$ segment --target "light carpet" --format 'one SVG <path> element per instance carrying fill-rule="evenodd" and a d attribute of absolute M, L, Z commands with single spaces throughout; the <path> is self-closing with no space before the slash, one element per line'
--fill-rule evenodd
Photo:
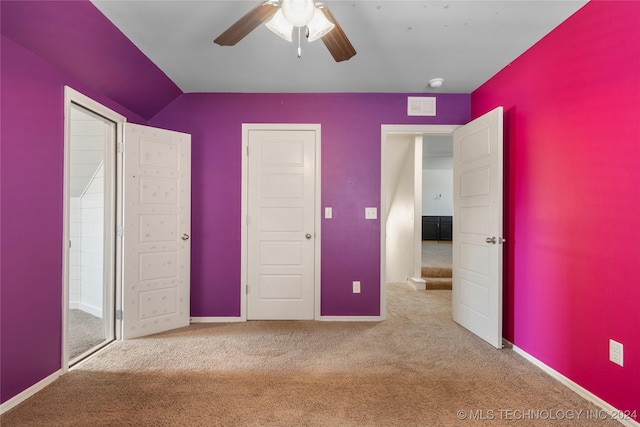
<path fill-rule="evenodd" d="M 421 277 L 426 281 L 426 289 L 431 290 L 452 290 L 452 242 L 448 241 L 422 241 L 421 271 Z"/>
<path fill-rule="evenodd" d="M 69 352 L 69 359 L 72 360 L 81 355 L 81 354 L 105 341 L 103 330 L 102 319 L 78 309 L 71 309 L 69 312 L 69 332 L 68 336 Z"/>
<path fill-rule="evenodd" d="M 558 415 L 598 409 L 508 349 L 496 350 L 451 320 L 451 291 L 415 291 L 403 284 L 391 284 L 387 296 L 388 320 L 377 322 L 252 321 L 244 323 L 201 324 L 145 338 L 118 342 L 78 366 L 42 391 L 0 418 L 1 426 L 107 426 L 472 426 L 618 426 L 614 420 L 589 420 L 585 414 L 573 419 L 559 419 Z M 525 411 L 529 414 L 542 414 L 543 419 L 508 419 L 518 413 L 501 411 Z"/>

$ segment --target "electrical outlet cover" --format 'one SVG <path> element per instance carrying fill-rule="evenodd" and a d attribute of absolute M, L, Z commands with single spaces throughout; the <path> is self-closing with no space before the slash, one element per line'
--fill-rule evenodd
<path fill-rule="evenodd" d="M 614 363 L 619 364 L 617 365 L 623 366 L 623 344 L 622 344 L 611 339 L 609 341 L 609 360 Z"/>
<path fill-rule="evenodd" d="M 365 210 L 365 219 L 377 219 L 377 208 L 375 207 L 366 207 Z"/>

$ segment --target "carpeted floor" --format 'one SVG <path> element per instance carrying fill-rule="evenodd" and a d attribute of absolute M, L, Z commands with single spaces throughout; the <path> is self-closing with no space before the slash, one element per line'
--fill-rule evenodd
<path fill-rule="evenodd" d="M 200 324 L 140 339 L 115 342 L 105 350 L 83 362 L 45 389 L 0 418 L 2 426 L 294 426 L 535 426 L 617 426 L 616 421 L 588 419 L 585 411 L 598 409 L 550 377 L 509 349 L 497 350 L 451 321 L 451 291 L 414 291 L 402 283 L 388 286 L 388 319 L 381 322 L 260 321 L 220 324 Z M 573 414 L 573 419 L 562 418 L 558 415 Z"/>
<path fill-rule="evenodd" d="M 427 290 L 452 290 L 452 241 L 422 241 L 422 261 L 421 276 L 425 281 Z"/>
<path fill-rule="evenodd" d="M 102 319 L 94 316 L 81 310 L 75 309 L 69 310 L 69 359 L 72 360 L 79 356 L 83 353 L 101 343 L 105 340 L 103 330 Z"/>
<path fill-rule="evenodd" d="M 422 241 L 422 266 L 427 267 L 452 268 L 452 241 Z"/>

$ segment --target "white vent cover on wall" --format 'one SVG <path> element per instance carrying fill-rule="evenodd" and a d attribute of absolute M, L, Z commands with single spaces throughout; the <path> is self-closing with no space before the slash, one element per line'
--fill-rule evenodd
<path fill-rule="evenodd" d="M 436 97 L 408 97 L 408 116 L 436 116 Z"/>

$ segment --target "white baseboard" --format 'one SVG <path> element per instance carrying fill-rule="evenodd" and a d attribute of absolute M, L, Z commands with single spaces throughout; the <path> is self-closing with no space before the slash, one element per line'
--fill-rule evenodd
<path fill-rule="evenodd" d="M 240 317 L 190 317 L 190 323 L 222 323 L 239 322 L 243 322 L 247 320 Z"/>
<path fill-rule="evenodd" d="M 365 321 L 376 322 L 384 320 L 381 316 L 321 316 L 316 320 L 325 321 L 337 321 L 346 322 Z"/>
<path fill-rule="evenodd" d="M 632 419 L 620 419 L 620 415 L 622 412 L 594 394 L 579 385 L 518 347 L 513 345 L 513 351 L 521 356 L 536 366 L 571 390 L 600 408 L 606 412 L 608 417 L 618 420 L 623 425 L 629 427 L 640 427 L 640 423 Z"/>
<path fill-rule="evenodd" d="M 70 301 L 69 304 L 69 309 L 72 310 L 74 309 L 83 311 L 96 317 L 102 318 L 102 310 L 101 308 L 90 305 L 83 302 L 77 301 L 74 302 Z"/>
<path fill-rule="evenodd" d="M 322 316 L 315 320 L 324 321 L 347 321 L 351 322 L 356 321 L 370 321 L 375 322 L 385 320 L 380 316 Z M 193 324 L 200 323 L 220 323 L 243 322 L 247 320 L 240 317 L 191 317 L 189 322 Z"/>
<path fill-rule="evenodd" d="M 96 307 L 92 305 L 90 305 L 84 302 L 81 302 L 78 306 L 77 308 L 85 312 L 101 319 L 102 317 L 102 310 L 100 307 Z"/>
<path fill-rule="evenodd" d="M 0 405 L 0 414 L 3 414 L 24 401 L 38 392 L 42 390 L 49 385 L 59 378 L 62 373 L 62 370 L 58 370 L 52 374 L 37 383 L 8 400 Z"/>
<path fill-rule="evenodd" d="M 426 290 L 426 283 L 425 279 L 412 277 L 407 280 L 406 284 L 415 290 Z"/>

